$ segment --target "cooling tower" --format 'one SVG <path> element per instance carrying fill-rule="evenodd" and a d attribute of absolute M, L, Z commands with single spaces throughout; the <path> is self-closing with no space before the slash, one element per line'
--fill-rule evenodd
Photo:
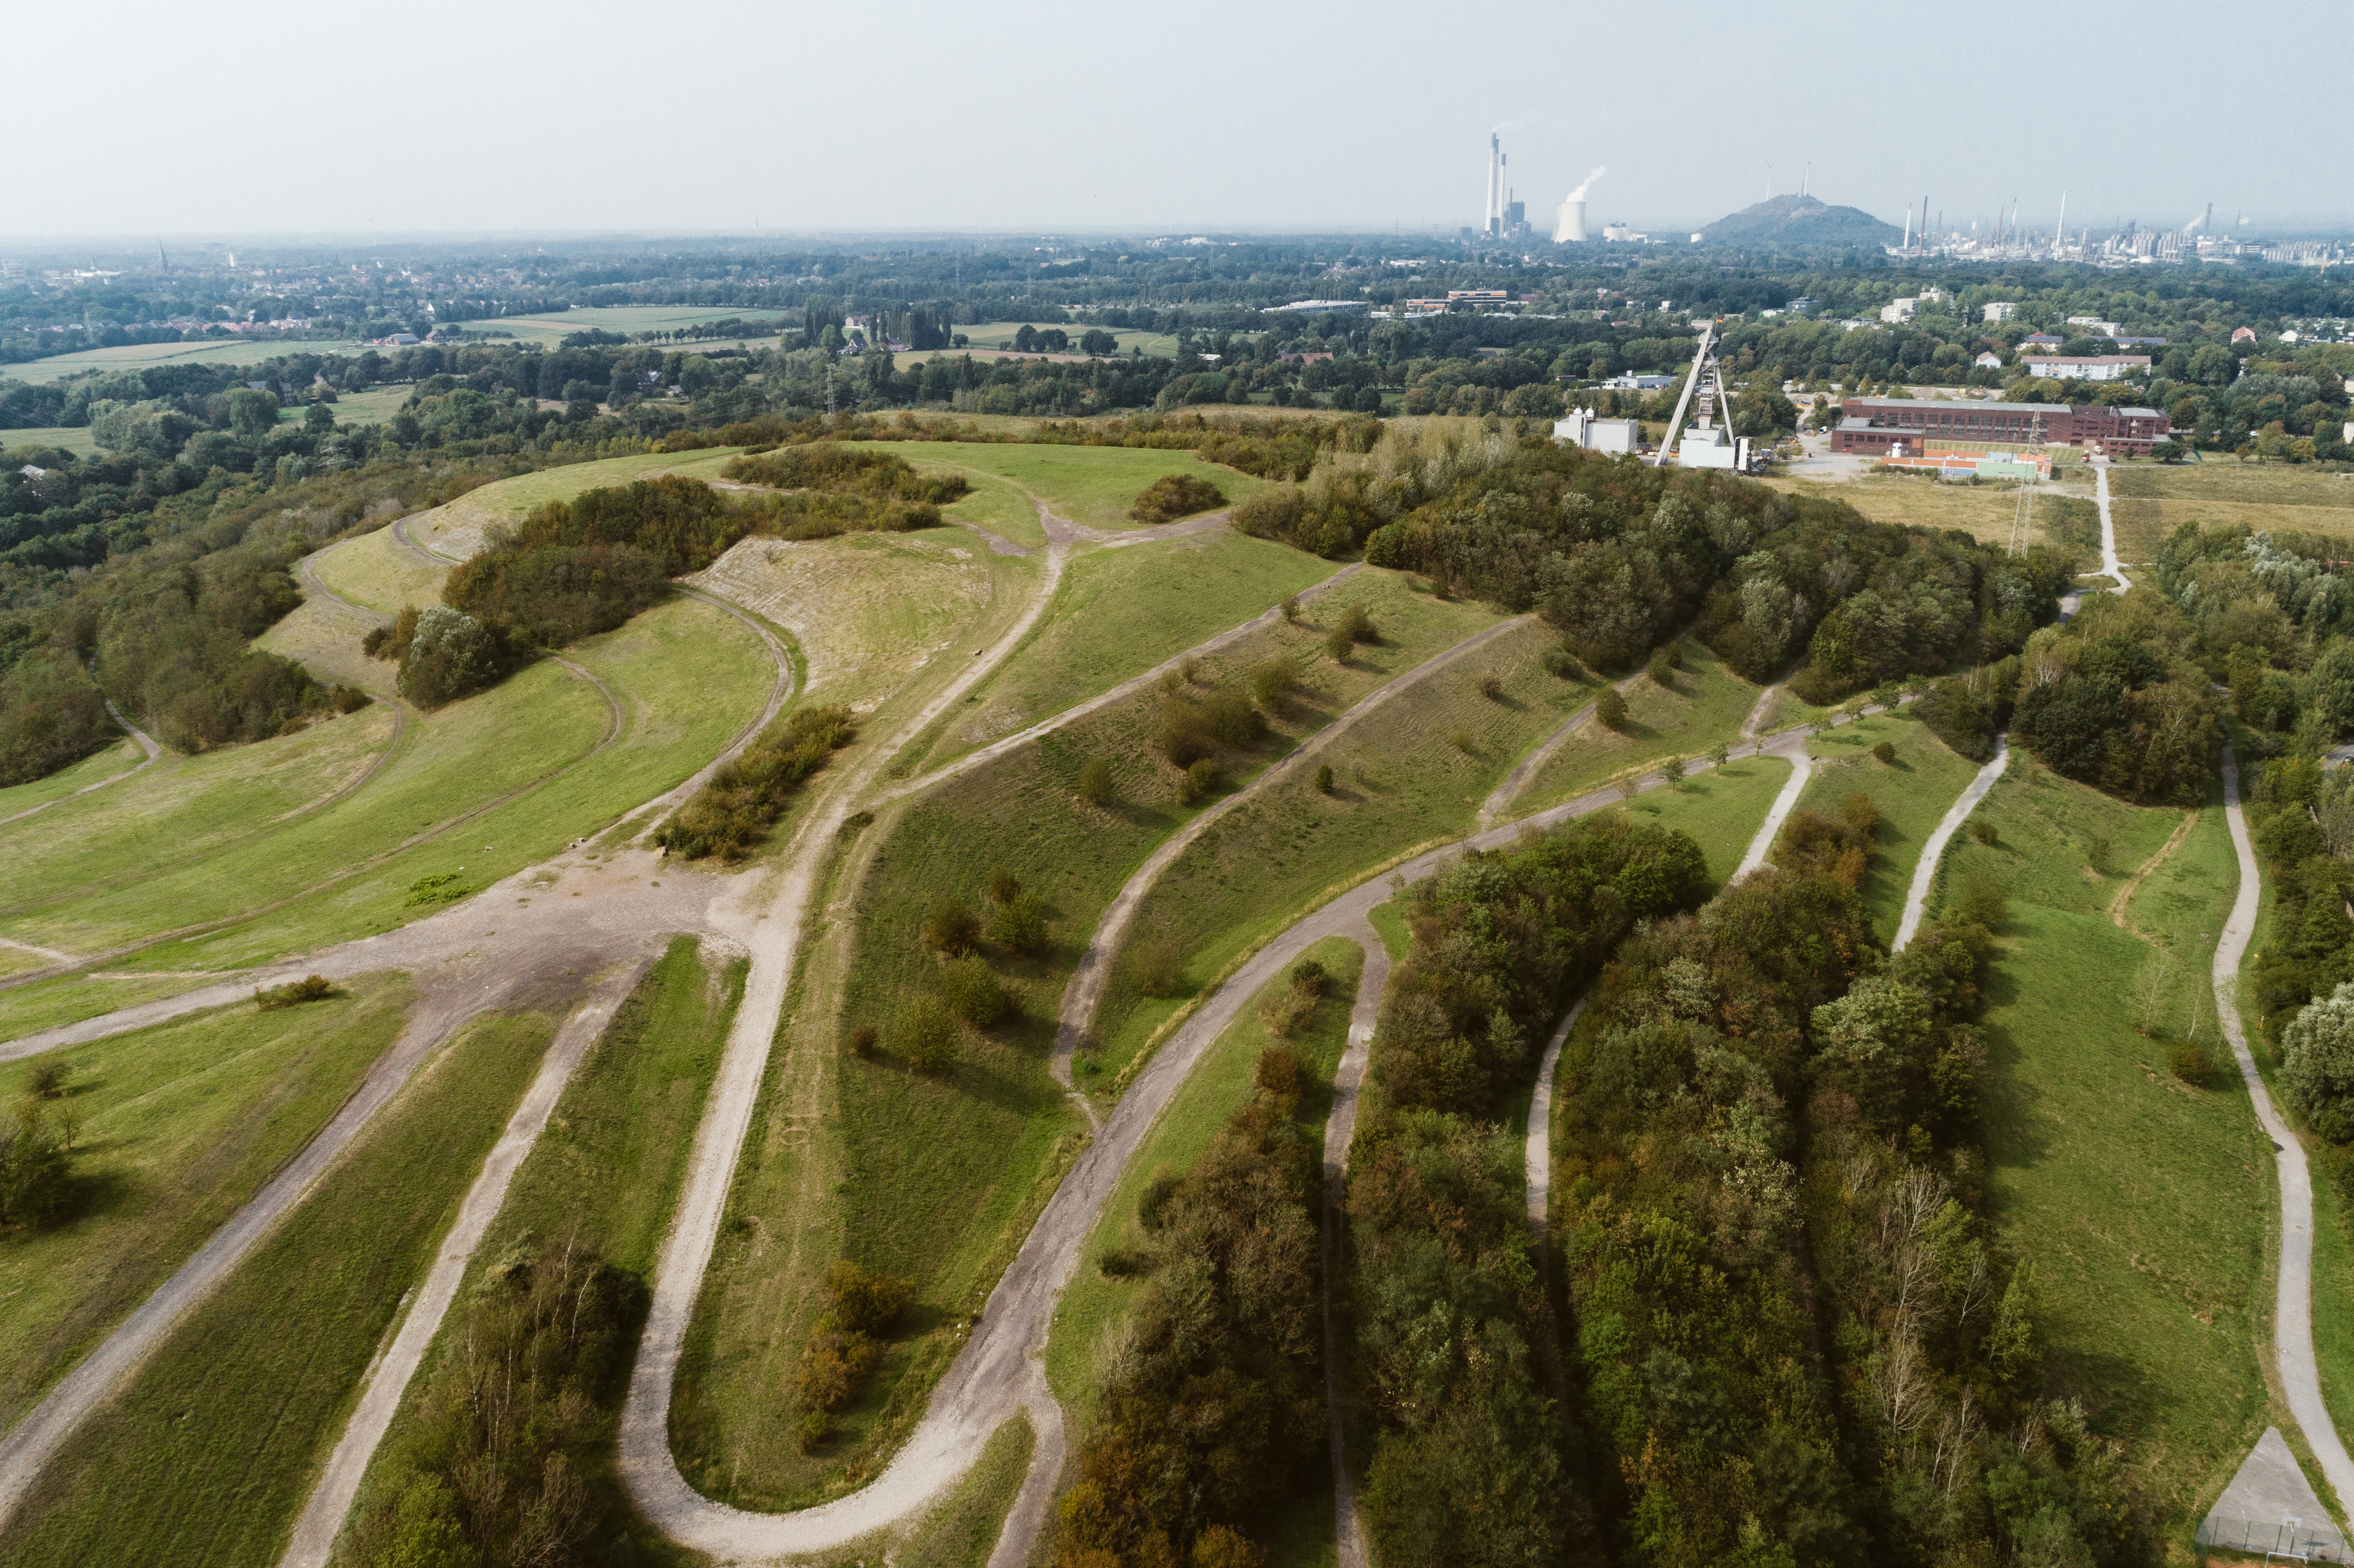
<path fill-rule="evenodd" d="M 1585 203 L 1582 198 L 1565 201 L 1558 207 L 1554 243 L 1583 242 L 1587 238 L 1585 222 Z"/>

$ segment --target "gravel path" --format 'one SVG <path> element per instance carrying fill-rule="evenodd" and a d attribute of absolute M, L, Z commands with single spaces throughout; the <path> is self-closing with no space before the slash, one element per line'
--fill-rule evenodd
<path fill-rule="evenodd" d="M 2354 1465 L 2321 1395 L 2319 1374 L 2313 1346 L 2311 1285 L 2314 1222 L 2311 1176 L 2301 1140 L 2276 1109 L 2250 1051 L 2237 1005 L 2240 968 L 2262 904 L 2260 874 L 2242 807 L 2235 754 L 2227 743 L 2222 753 L 2225 811 L 2240 874 L 2237 892 L 2214 954 L 2211 974 L 2219 1017 L 2255 1112 L 2275 1151 L 2281 1202 L 2280 1251 L 2274 1330 L 2276 1366 L 2289 1406 L 2343 1512 L 2354 1509 Z"/>
<path fill-rule="evenodd" d="M 1322 1312 L 1328 1390 L 1329 1441 L 1334 1464 L 1336 1568 L 1368 1568 L 1369 1559 L 1362 1520 L 1346 1459 L 1344 1435 L 1344 1381 L 1334 1299 L 1341 1257 L 1340 1231 L 1360 1094 L 1391 964 L 1387 948 L 1368 921 L 1353 931 L 1341 933 L 1355 940 L 1364 955 L 1344 1052 L 1335 1070 L 1332 1102 L 1323 1139 L 1322 1166 L 1325 1185 L 1322 1218 Z"/>
<path fill-rule="evenodd" d="M 579 1063 L 650 964 L 649 957 L 602 980 L 560 1029 L 545 1054 L 543 1065 L 466 1195 L 398 1332 L 364 1381 L 357 1404 L 293 1531 L 281 1568 L 323 1568 L 370 1461 L 453 1300 L 472 1255 L 503 1204 L 512 1179 L 532 1149 Z"/>
<path fill-rule="evenodd" d="M 2007 768 L 2009 755 L 2007 732 L 1997 737 L 1994 757 L 1984 765 L 1948 809 L 1925 842 L 1915 865 L 1899 926 L 1890 950 L 1901 951 L 1910 944 L 1923 922 L 1927 901 L 1947 843 Z"/>
<path fill-rule="evenodd" d="M 74 800 L 132 777 L 154 765 L 162 756 L 162 747 L 148 734 L 129 721 L 111 699 L 103 699 L 108 713 L 143 749 L 143 758 L 130 768 L 37 805 L 0 819 L 0 827 L 30 817 L 65 801 Z"/>

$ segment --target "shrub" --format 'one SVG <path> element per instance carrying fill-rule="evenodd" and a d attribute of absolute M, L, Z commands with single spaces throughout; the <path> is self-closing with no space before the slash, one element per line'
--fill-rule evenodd
<path fill-rule="evenodd" d="M 1018 879 L 1008 868 L 999 865 L 991 867 L 987 875 L 985 890 L 988 900 L 992 904 L 1002 905 L 1010 903 L 1021 894 L 1022 886 Z"/>
<path fill-rule="evenodd" d="M 1649 678 L 1659 686 L 1671 689 L 1673 667 L 1667 649 L 1663 648 L 1653 652 L 1648 663 L 1646 672 Z"/>
<path fill-rule="evenodd" d="M 852 714 L 843 706 L 818 706 L 797 709 L 734 759 L 716 769 L 709 782 L 653 836 L 663 850 L 693 859 L 713 854 L 728 861 L 743 859 L 783 810 L 793 791 L 853 738 Z"/>
<path fill-rule="evenodd" d="M 1098 1259 L 1098 1270 L 1102 1277 L 1119 1279 L 1137 1277 L 1149 1274 L 1153 1266 L 1152 1255 L 1144 1249 L 1108 1248 Z"/>
<path fill-rule="evenodd" d="M 2186 1040 L 2173 1043 L 2166 1053 L 2167 1070 L 2183 1083 L 2195 1086 L 2204 1086 L 2213 1075 L 2214 1065 L 2211 1056 L 2203 1044 L 2196 1041 Z"/>
<path fill-rule="evenodd" d="M 1279 656 L 1262 662 L 1254 668 L 1251 676 L 1252 699 L 1264 713 L 1270 715 L 1278 713 L 1298 684 L 1300 673 L 1297 665 L 1289 657 Z"/>
<path fill-rule="evenodd" d="M 860 1024 L 850 1032 L 847 1041 L 848 1047 L 853 1054 L 862 1059 L 870 1059 L 874 1054 L 878 1042 L 878 1032 L 873 1024 Z"/>
<path fill-rule="evenodd" d="M 958 956 L 970 952 L 978 943 L 981 933 L 981 919 L 969 906 L 953 898 L 944 898 L 936 902 L 927 914 L 921 938 L 926 947 L 942 955 Z"/>
<path fill-rule="evenodd" d="M 1842 801 L 1840 810 L 1841 818 L 1865 839 L 1870 839 L 1875 832 L 1881 820 L 1881 814 L 1874 801 L 1867 794 L 1852 793 Z"/>
<path fill-rule="evenodd" d="M 422 709 L 434 709 L 493 682 L 510 662 L 507 644 L 478 620 L 444 604 L 420 611 L 402 658 L 395 684 L 400 694 Z"/>
<path fill-rule="evenodd" d="M 1450 733 L 1449 741 L 1458 751 L 1467 756 L 1476 756 L 1476 739 L 1469 730 L 1459 728 Z"/>
<path fill-rule="evenodd" d="M 1999 929 L 2007 916 L 2007 899 L 1999 879 L 1983 867 L 1977 867 L 1967 874 L 1949 902 L 1949 916 L 1959 924 L 1981 926 L 1990 931 Z"/>
<path fill-rule="evenodd" d="M 60 1058 L 52 1057 L 37 1061 L 25 1075 L 22 1086 L 27 1098 L 47 1100 L 63 1097 L 70 1079 L 71 1064 Z"/>
<path fill-rule="evenodd" d="M 1081 765 L 1076 784 L 1076 794 L 1086 804 L 1107 810 L 1119 802 L 1119 794 L 1109 763 L 1102 758 L 1090 758 Z"/>
<path fill-rule="evenodd" d="M 1187 768 L 1181 782 L 1179 793 L 1181 801 L 1188 805 L 1197 804 L 1214 793 L 1223 782 L 1223 773 L 1215 761 L 1206 757 L 1195 760 Z"/>
<path fill-rule="evenodd" d="M 1667 644 L 1664 650 L 1670 669 L 1680 670 L 1683 667 L 1681 641 Z"/>
<path fill-rule="evenodd" d="M 988 1029 L 1018 1011 L 1018 1001 L 981 957 L 972 956 L 955 959 L 943 966 L 939 979 L 939 991 L 950 1012 L 977 1028 Z"/>
<path fill-rule="evenodd" d="M 1575 680 L 1583 674 L 1583 667 L 1575 657 L 1565 649 L 1553 648 L 1546 651 L 1543 657 L 1543 665 L 1548 673 L 1564 680 Z"/>
<path fill-rule="evenodd" d="M 1299 619 L 1300 609 L 1298 595 L 1288 595 L 1282 600 L 1280 608 L 1284 620 L 1288 623 L 1297 623 Z"/>
<path fill-rule="evenodd" d="M 927 991 L 911 998 L 902 1010 L 894 1030 L 892 1044 L 895 1053 L 917 1071 L 934 1075 L 946 1070 L 955 1062 L 959 1040 L 956 1020 L 945 1002 L 938 997 Z"/>
<path fill-rule="evenodd" d="M 1345 664 L 1353 650 L 1354 642 L 1345 630 L 1336 627 L 1328 633 L 1324 641 L 1325 652 L 1336 662 Z"/>
<path fill-rule="evenodd" d="M 2107 875 L 2113 853 L 2113 846 L 2109 839 L 2105 836 L 2094 836 L 2087 843 L 2085 853 L 2088 865 L 2097 873 Z"/>
<path fill-rule="evenodd" d="M 1026 954 L 1035 953 L 1046 945 L 1047 925 L 1044 903 L 1036 895 L 1019 891 L 1011 899 L 991 905 L 984 916 L 984 930 L 989 941 L 1009 951 Z"/>
<path fill-rule="evenodd" d="M 1488 701 L 1500 703 L 1504 697 L 1504 690 L 1500 679 L 1491 673 L 1481 675 L 1479 681 L 1478 688 L 1481 695 Z"/>
<path fill-rule="evenodd" d="M 1882 740 L 1874 745 L 1871 749 L 1871 754 L 1876 760 L 1884 765 L 1893 765 L 1895 758 L 1895 748 L 1892 741 Z"/>
<path fill-rule="evenodd" d="M 873 811 L 862 809 L 852 812 L 844 819 L 838 831 L 838 837 L 845 841 L 854 839 L 867 827 L 873 824 L 875 819 Z"/>
<path fill-rule="evenodd" d="M 1981 845 L 1993 846 L 1999 842 L 1999 830 L 1993 822 L 1982 820 L 1974 820 L 1969 826 L 1970 836 Z"/>
<path fill-rule="evenodd" d="M 1182 1178 L 1178 1174 L 1163 1170 L 1156 1171 L 1139 1195 L 1137 1215 L 1140 1227 L 1150 1234 L 1156 1234 L 1162 1228 L 1169 1203 L 1182 1185 Z"/>
<path fill-rule="evenodd" d="M 1624 696 L 1613 686 L 1604 688 L 1596 697 L 1595 708 L 1596 719 L 1606 727 L 1615 731 L 1623 730 L 1628 721 L 1628 710 Z"/>
<path fill-rule="evenodd" d="M 828 1267 L 823 1283 L 832 1315 L 843 1329 L 858 1333 L 881 1334 L 895 1326 L 912 1291 L 912 1281 L 871 1271 L 847 1259 L 839 1259 Z"/>
<path fill-rule="evenodd" d="M 68 1121 L 48 1101 L 27 1097 L 11 1110 L 0 1110 L 0 1225 L 42 1225 L 65 1215 L 73 1193 Z"/>
<path fill-rule="evenodd" d="M 1175 938 L 1167 930 L 1156 929 L 1137 934 L 1123 950 L 1119 962 L 1128 982 L 1145 997 L 1161 998 L 1172 995 L 1182 982 L 1182 953 Z"/>
<path fill-rule="evenodd" d="M 1352 643 L 1374 644 L 1381 641 L 1377 627 L 1362 605 L 1351 604 L 1342 610 L 1335 629 L 1345 633 Z"/>
<path fill-rule="evenodd" d="M 1174 472 L 1156 480 L 1140 494 L 1129 514 L 1132 520 L 1150 524 L 1162 523 L 1221 507 L 1227 499 L 1214 484 L 1198 476 Z"/>
<path fill-rule="evenodd" d="M 2290 1019 L 2282 1034 L 2284 1055 L 2281 1077 L 2286 1097 L 2323 1138 L 2338 1143 L 2354 1142 L 2354 984 L 2339 982 L 2327 998 L 2317 998 Z"/>
<path fill-rule="evenodd" d="M 258 988 L 253 994 L 260 1010 L 269 1011 L 326 999 L 333 994 L 332 982 L 323 976 L 314 974 L 269 989 Z"/>
<path fill-rule="evenodd" d="M 1333 793 L 1335 785 L 1333 769 L 1329 763 L 1320 763 L 1316 769 L 1313 781 L 1314 787 L 1320 793 L 1329 796 Z"/>

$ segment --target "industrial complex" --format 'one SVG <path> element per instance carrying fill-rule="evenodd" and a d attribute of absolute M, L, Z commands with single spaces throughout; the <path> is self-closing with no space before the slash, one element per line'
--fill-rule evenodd
<path fill-rule="evenodd" d="M 2169 418 L 2160 411 L 2147 408 L 1857 397 L 1845 399 L 1831 446 L 1835 452 L 1880 457 L 1932 455 L 1949 443 L 2018 443 L 2025 446 L 2068 445 L 2111 456 L 2147 456 L 2157 442 L 2170 438 Z"/>

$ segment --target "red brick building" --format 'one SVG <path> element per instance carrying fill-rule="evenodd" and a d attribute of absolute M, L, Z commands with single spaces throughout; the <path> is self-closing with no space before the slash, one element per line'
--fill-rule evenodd
<path fill-rule="evenodd" d="M 1837 452 L 1885 457 L 1901 446 L 1904 454 L 1922 455 L 1933 444 L 1955 442 L 2009 444 L 2033 441 L 2039 418 L 2044 444 L 2066 444 L 2113 456 L 2147 456 L 2156 442 L 2171 436 L 2168 416 L 2153 408 L 1942 400 L 1848 398 L 1842 404 L 1843 418 L 1834 433 L 1832 450 Z"/>

